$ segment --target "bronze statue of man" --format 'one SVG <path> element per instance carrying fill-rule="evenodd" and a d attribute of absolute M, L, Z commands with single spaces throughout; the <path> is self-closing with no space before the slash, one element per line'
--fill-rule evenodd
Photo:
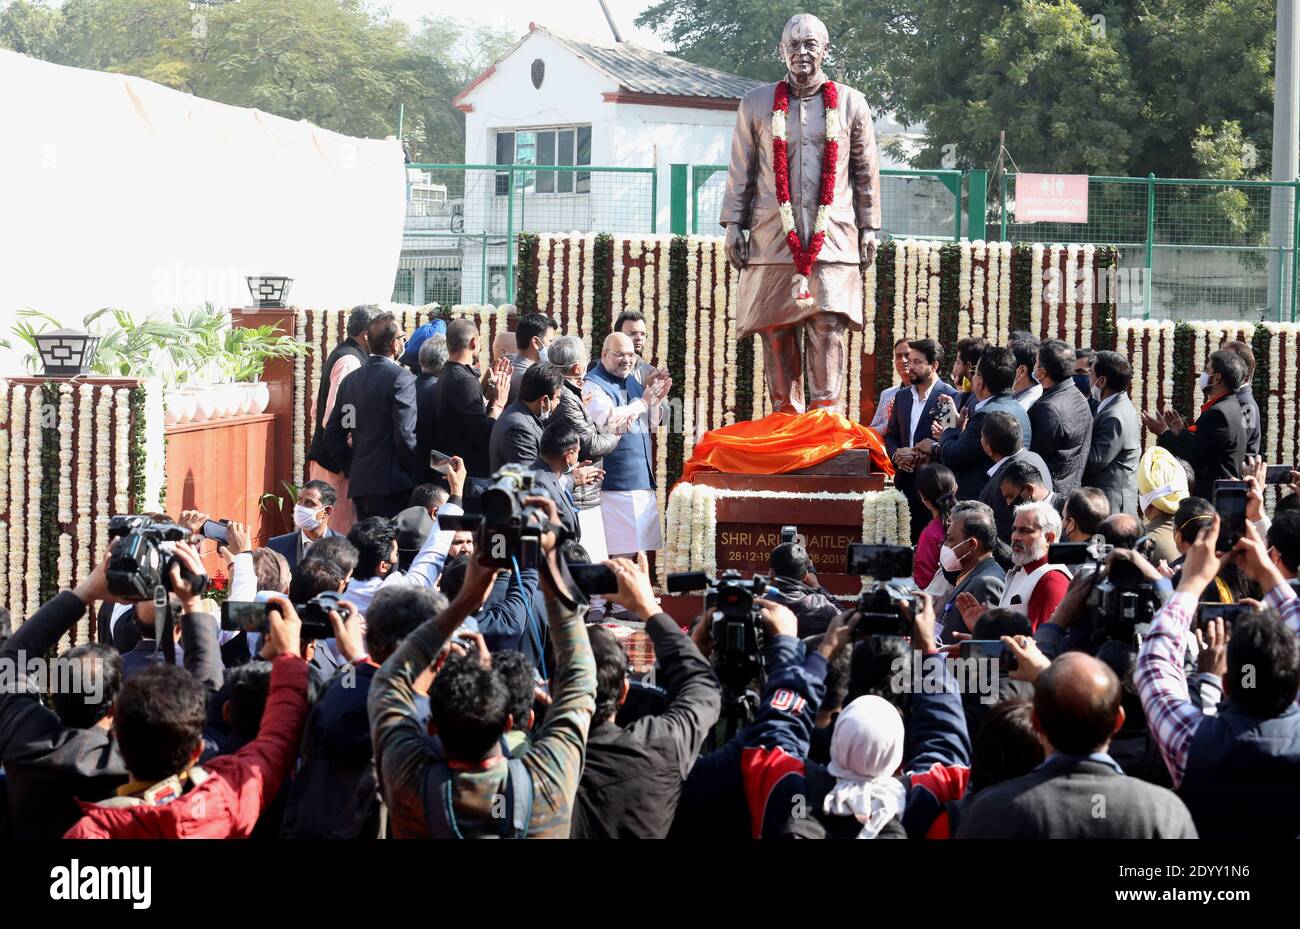
<path fill-rule="evenodd" d="M 880 218 L 879 158 L 871 111 L 860 91 L 829 82 L 821 68 L 830 45 L 826 26 L 815 16 L 800 13 L 787 21 L 779 49 L 789 72 L 781 82 L 756 88 L 743 98 L 736 118 L 726 192 L 720 215 L 729 261 L 740 271 L 738 336 L 756 333 L 762 338 L 767 386 L 774 410 L 796 414 L 804 410 L 803 363 L 800 346 L 800 329 L 806 343 L 810 408 L 835 407 L 846 370 L 845 328 L 863 328 L 862 268 L 874 261 Z M 777 165 L 787 164 L 788 189 L 778 176 Z"/>

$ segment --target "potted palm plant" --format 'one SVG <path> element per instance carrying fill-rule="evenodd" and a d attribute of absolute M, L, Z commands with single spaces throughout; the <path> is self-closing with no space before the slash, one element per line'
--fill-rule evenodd
<path fill-rule="evenodd" d="M 230 327 L 225 336 L 225 349 L 230 360 L 231 370 L 236 383 L 248 385 L 249 399 L 252 412 L 263 413 L 269 403 L 269 390 L 261 379 L 267 360 L 292 358 L 307 354 L 307 346 L 292 336 L 280 334 L 274 325 L 264 325 L 257 327 Z"/>

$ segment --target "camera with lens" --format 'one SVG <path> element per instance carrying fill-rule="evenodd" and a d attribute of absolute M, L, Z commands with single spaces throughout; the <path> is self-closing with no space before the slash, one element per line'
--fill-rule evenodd
<path fill-rule="evenodd" d="M 1131 560 L 1116 560 L 1107 567 L 1107 561 L 1115 547 L 1104 542 L 1102 535 L 1095 535 L 1089 543 L 1060 543 L 1049 546 L 1048 559 L 1052 563 L 1083 566 L 1085 572 L 1094 574 L 1097 578 L 1085 604 L 1089 612 L 1095 619 L 1093 643 L 1114 640 L 1135 644 L 1139 626 L 1151 624 L 1163 601 L 1153 584 Z"/>
<path fill-rule="evenodd" d="M 540 539 L 548 523 L 545 509 L 524 502 L 526 497 L 545 494 L 540 490 L 534 490 L 532 473 L 519 466 L 502 467 L 493 477 L 492 483 L 482 494 L 479 502 L 481 515 L 438 515 L 439 528 L 446 530 L 464 530 L 476 532 L 475 551 L 480 563 L 500 568 L 512 568 L 517 559 L 520 570 L 537 567 L 540 559 Z"/>
<path fill-rule="evenodd" d="M 181 576 L 195 594 L 201 594 L 207 589 L 208 577 L 204 572 L 195 573 L 176 557 L 175 544 L 191 537 L 188 529 L 170 521 L 157 521 L 146 515 L 118 515 L 110 517 L 108 530 L 110 539 L 116 541 L 107 565 L 107 586 L 110 593 L 125 600 L 136 602 L 153 599 L 158 588 L 173 592 L 171 570 L 174 565 L 179 566 Z"/>
<path fill-rule="evenodd" d="M 300 639 L 304 641 L 333 638 L 335 634 L 329 616 L 330 611 L 338 612 L 340 616 L 347 616 L 339 604 L 344 596 L 336 591 L 323 591 L 305 603 L 293 606 L 301 622 Z M 266 601 L 236 601 L 226 600 L 221 603 L 220 627 L 227 631 L 268 634 L 270 630 L 269 613 L 276 608 L 274 604 Z"/>
<path fill-rule="evenodd" d="M 910 637 L 912 630 L 910 617 L 919 607 L 919 598 L 913 593 L 910 579 L 913 569 L 913 550 L 905 546 L 849 544 L 846 556 L 846 573 L 871 578 L 864 586 L 855 607 L 860 616 L 856 628 L 856 636 L 877 636 Z"/>
<path fill-rule="evenodd" d="M 702 572 L 688 572 L 669 574 L 666 580 L 666 590 L 671 593 L 705 590 L 705 611 L 712 614 L 712 637 L 714 645 L 714 661 L 721 683 L 730 690 L 741 692 L 757 680 L 761 681 L 765 671 L 765 639 L 759 609 L 755 601 L 769 592 L 768 579 L 758 575 L 747 581 L 736 570 L 726 570 L 715 579 Z"/>

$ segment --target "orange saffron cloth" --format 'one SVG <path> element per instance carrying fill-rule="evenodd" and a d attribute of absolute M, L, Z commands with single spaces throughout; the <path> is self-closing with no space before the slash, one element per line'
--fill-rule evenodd
<path fill-rule="evenodd" d="M 697 473 L 710 471 L 751 474 L 779 474 L 816 465 L 850 449 L 870 449 L 874 470 L 893 476 L 895 471 L 880 435 L 873 429 L 851 421 L 841 414 L 825 409 L 818 409 L 799 414 L 775 412 L 759 420 L 742 422 L 708 431 L 696 445 L 691 458 L 684 465 L 681 480 L 689 483 Z"/>

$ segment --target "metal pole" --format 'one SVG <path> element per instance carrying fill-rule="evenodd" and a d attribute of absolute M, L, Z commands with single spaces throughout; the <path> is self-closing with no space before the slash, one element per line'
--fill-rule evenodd
<path fill-rule="evenodd" d="M 1000 185 L 1000 204 L 1001 224 L 1000 241 L 1007 242 L 1007 174 L 1004 169 L 1000 175 L 999 181 Z"/>
<path fill-rule="evenodd" d="M 507 236 L 506 240 L 507 254 L 507 303 L 514 303 L 515 280 L 514 206 L 513 201 L 515 178 L 515 172 L 512 165 L 508 173 L 507 218 Z M 489 301 L 485 295 L 485 303 Z"/>
<path fill-rule="evenodd" d="M 404 103 L 399 103 L 399 109 L 397 131 L 397 138 L 400 142 L 403 134 L 404 116 Z"/>
<path fill-rule="evenodd" d="M 1150 320 L 1152 302 L 1152 277 L 1155 230 L 1155 208 L 1156 196 L 1155 177 L 1153 173 L 1149 173 L 1147 179 L 1147 219 L 1146 242 L 1146 271 L 1144 285 L 1144 319 Z"/>
<path fill-rule="evenodd" d="M 1292 201 L 1291 205 L 1293 224 L 1291 244 L 1292 271 L 1291 276 L 1290 305 L 1290 320 L 1293 324 L 1297 318 L 1297 285 L 1300 272 L 1300 180 L 1292 182 Z"/>
<path fill-rule="evenodd" d="M 651 175 L 651 181 L 652 185 L 651 190 L 650 216 L 651 234 L 657 234 L 657 186 L 658 168 L 656 163 L 655 171 Z"/>
<path fill-rule="evenodd" d="M 480 303 L 488 303 L 488 255 L 489 249 L 487 233 L 485 232 L 480 235 L 481 261 L 481 278 Z"/>
<path fill-rule="evenodd" d="M 1272 180 L 1286 184 L 1296 180 L 1300 157 L 1300 124 L 1295 110 L 1300 103 L 1300 70 L 1297 66 L 1297 58 L 1300 53 L 1300 22 L 1297 18 L 1294 0 L 1278 0 L 1276 17 L 1275 72 L 1275 98 L 1273 119 Z M 1270 244 L 1280 248 L 1286 247 L 1292 230 L 1287 211 L 1287 187 L 1279 185 L 1273 188 L 1271 197 Z M 1270 294 L 1270 306 L 1276 307 L 1280 318 L 1283 295 L 1279 292 Z M 1281 261 L 1280 251 L 1269 261 Z M 1270 289 L 1274 276 L 1269 274 Z"/>

